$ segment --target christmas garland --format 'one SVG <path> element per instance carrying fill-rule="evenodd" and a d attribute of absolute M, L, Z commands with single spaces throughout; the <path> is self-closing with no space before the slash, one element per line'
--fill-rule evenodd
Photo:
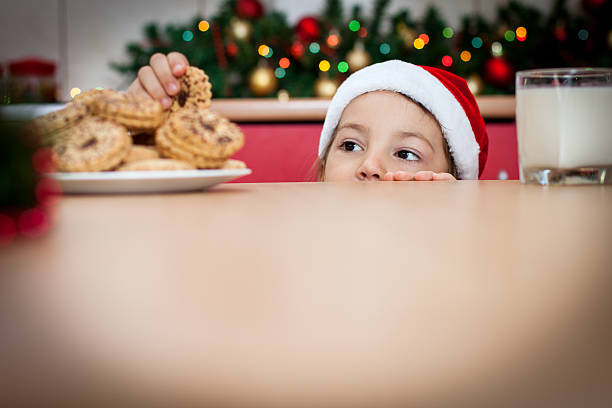
<path fill-rule="evenodd" d="M 460 27 L 451 27 L 443 20 L 435 7 L 429 7 L 421 21 L 413 19 L 408 8 L 388 16 L 389 0 L 376 0 L 372 17 L 366 18 L 358 5 L 345 15 L 341 0 L 328 0 L 321 16 L 304 16 L 293 26 L 289 25 L 284 14 L 265 10 L 259 0 L 229 0 L 222 5 L 216 15 L 207 17 L 196 16 L 187 24 L 161 26 L 157 22 L 145 26 L 145 41 L 127 44 L 129 61 L 125 63 L 110 63 L 112 67 L 132 80 L 140 67 L 147 64 L 154 53 L 177 51 L 185 54 L 191 63 L 204 69 L 210 76 L 215 97 L 289 96 L 294 97 L 330 97 L 346 76 L 368 64 L 393 59 L 400 59 L 417 64 L 435 66 L 449 70 L 465 78 L 475 94 L 501 94 L 514 92 L 514 73 L 518 70 L 534 68 L 577 66 L 612 66 L 612 0 L 582 0 L 580 15 L 571 15 L 564 0 L 557 0 L 548 16 L 518 1 L 512 1 L 498 9 L 496 22 L 487 22 L 480 14 L 463 17 Z"/>

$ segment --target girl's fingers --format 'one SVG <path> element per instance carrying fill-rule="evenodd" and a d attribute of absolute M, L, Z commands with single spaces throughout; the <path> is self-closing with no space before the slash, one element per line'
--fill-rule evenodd
<path fill-rule="evenodd" d="M 431 171 L 418 171 L 414 176 L 414 180 L 419 181 L 432 181 L 434 178 L 434 173 Z"/>
<path fill-rule="evenodd" d="M 159 81 L 162 85 L 167 95 L 172 96 L 176 95 L 179 91 L 179 84 L 177 80 L 172 73 L 171 70 L 168 59 L 166 56 L 160 53 L 155 53 L 150 59 L 150 65 L 153 70 Z"/>
<path fill-rule="evenodd" d="M 133 82 L 128 89 L 128 93 L 137 96 L 150 98 L 150 96 L 142 86 L 139 79 L 137 77 L 137 79 L 133 81 Z"/>
<path fill-rule="evenodd" d="M 448 173 L 434 173 L 433 176 L 433 180 L 436 181 L 455 181 L 456 179 L 454 176 Z"/>
<path fill-rule="evenodd" d="M 403 171 L 399 171 L 394 173 L 394 180 L 397 181 L 409 181 L 413 180 L 413 176 L 411 173 Z"/>
<path fill-rule="evenodd" d="M 145 66 L 140 69 L 138 73 L 138 78 L 142 86 L 151 97 L 161 102 L 163 107 L 167 109 L 172 103 L 171 99 L 168 96 L 162 86 L 157 77 L 150 66 Z"/>
<path fill-rule="evenodd" d="M 180 77 L 185 73 L 189 63 L 187 59 L 183 54 L 176 52 L 172 52 L 168 54 L 167 59 L 173 75 L 176 77 Z"/>

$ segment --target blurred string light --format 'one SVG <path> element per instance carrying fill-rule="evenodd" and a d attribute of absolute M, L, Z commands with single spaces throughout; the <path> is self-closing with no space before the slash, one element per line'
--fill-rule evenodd
<path fill-rule="evenodd" d="M 424 44 L 426 45 L 428 44 L 430 39 L 428 35 L 424 33 L 419 35 L 419 38 L 423 40 Z"/>
<path fill-rule="evenodd" d="M 414 48 L 419 50 L 424 48 L 425 44 L 424 40 L 421 38 L 416 38 L 413 43 Z"/>
<path fill-rule="evenodd" d="M 281 67 L 279 67 L 275 69 L 274 74 L 276 78 L 281 79 L 285 77 L 286 75 L 286 70 Z"/>
<path fill-rule="evenodd" d="M 361 27 L 358 31 L 358 33 L 357 33 L 360 38 L 365 38 L 367 36 L 368 32 L 366 28 L 365 27 Z"/>
<path fill-rule="evenodd" d="M 357 32 L 361 27 L 361 25 L 359 21 L 355 20 L 351 20 L 349 23 L 349 29 L 354 32 Z"/>
<path fill-rule="evenodd" d="M 272 48 L 264 44 L 263 44 L 258 47 L 258 54 L 266 58 L 270 58 L 273 54 L 273 52 Z"/>
<path fill-rule="evenodd" d="M 337 35 L 333 34 L 332 34 L 328 36 L 327 40 L 327 44 L 331 47 L 336 47 L 339 43 L 339 38 Z"/>
<path fill-rule="evenodd" d="M 346 73 L 348 71 L 349 67 L 348 63 L 345 61 L 340 61 L 342 62 L 338 63 L 338 71 L 342 73 Z"/>
<path fill-rule="evenodd" d="M 189 30 L 185 30 L 182 34 L 182 37 L 184 41 L 189 42 L 193 40 L 194 36 L 193 32 Z"/>
<path fill-rule="evenodd" d="M 81 89 L 76 87 L 75 87 L 70 90 L 70 94 L 71 98 L 73 98 L 80 94 L 81 94 Z"/>
<path fill-rule="evenodd" d="M 288 58 L 284 57 L 279 60 L 279 66 L 284 69 L 285 69 L 289 68 L 290 64 L 290 60 Z"/>
<path fill-rule="evenodd" d="M 498 57 L 503 55 L 503 48 L 501 43 L 496 41 L 491 46 L 491 52 L 493 56 Z"/>
<path fill-rule="evenodd" d="M 525 27 L 521 26 L 516 29 L 516 39 L 521 42 L 526 40 L 527 34 L 527 30 Z"/>
<path fill-rule="evenodd" d="M 483 44 L 483 42 L 481 38 L 477 36 L 472 39 L 472 46 L 477 49 L 481 48 Z"/>
<path fill-rule="evenodd" d="M 442 32 L 442 34 L 445 38 L 450 39 L 454 36 L 454 30 L 450 27 L 445 27 Z"/>
<path fill-rule="evenodd" d="M 105 89 L 103 88 L 105 87 L 99 86 L 94 89 L 100 91 Z"/>
<path fill-rule="evenodd" d="M 319 69 L 323 72 L 328 72 L 331 66 L 330 62 L 327 60 L 321 60 L 319 64 Z"/>
<path fill-rule="evenodd" d="M 200 21 L 198 25 L 198 29 L 202 32 L 206 32 L 210 27 L 209 21 L 203 20 L 201 21 Z"/>
<path fill-rule="evenodd" d="M 446 66 L 444 67 L 449 67 L 452 65 L 453 61 L 452 57 L 448 56 L 450 55 L 446 55 L 442 58 L 441 63 L 442 61 L 442 65 Z"/>
<path fill-rule="evenodd" d="M 471 59 L 471 52 L 466 50 L 465 50 L 460 53 L 460 59 L 464 62 L 469 62 Z"/>
<path fill-rule="evenodd" d="M 506 41 L 510 42 L 514 41 L 515 37 L 516 37 L 515 32 L 511 30 L 507 30 L 504 35 Z"/>
<path fill-rule="evenodd" d="M 585 41 L 588 39 L 589 35 L 588 31 L 585 29 L 580 29 L 578 33 L 578 38 L 583 41 Z"/>
<path fill-rule="evenodd" d="M 380 53 L 384 55 L 386 55 L 390 53 L 391 49 L 390 45 L 387 43 L 382 43 L 379 48 Z"/>
<path fill-rule="evenodd" d="M 312 42 L 309 46 L 309 51 L 313 54 L 317 54 L 320 50 L 320 45 L 316 42 Z"/>

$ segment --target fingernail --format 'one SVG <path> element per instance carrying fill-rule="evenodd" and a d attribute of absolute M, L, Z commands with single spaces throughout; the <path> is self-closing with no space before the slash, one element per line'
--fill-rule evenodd
<path fill-rule="evenodd" d="M 162 99 L 161 103 L 164 109 L 165 109 L 169 108 L 172 104 L 172 100 L 170 98 L 166 97 Z"/>
<path fill-rule="evenodd" d="M 170 83 L 168 86 L 168 91 L 174 94 L 174 93 L 178 92 L 178 85 L 175 83 Z"/>
<path fill-rule="evenodd" d="M 174 71 L 176 73 L 180 72 L 184 69 L 184 65 L 182 64 L 177 64 L 176 66 L 175 64 Z"/>

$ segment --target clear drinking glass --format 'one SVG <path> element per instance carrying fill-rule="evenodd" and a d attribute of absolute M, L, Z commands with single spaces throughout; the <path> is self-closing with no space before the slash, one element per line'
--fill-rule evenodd
<path fill-rule="evenodd" d="M 545 185 L 560 184 L 612 184 L 612 68 L 562 68 L 520 71 L 516 75 L 516 114 L 521 182 Z"/>

